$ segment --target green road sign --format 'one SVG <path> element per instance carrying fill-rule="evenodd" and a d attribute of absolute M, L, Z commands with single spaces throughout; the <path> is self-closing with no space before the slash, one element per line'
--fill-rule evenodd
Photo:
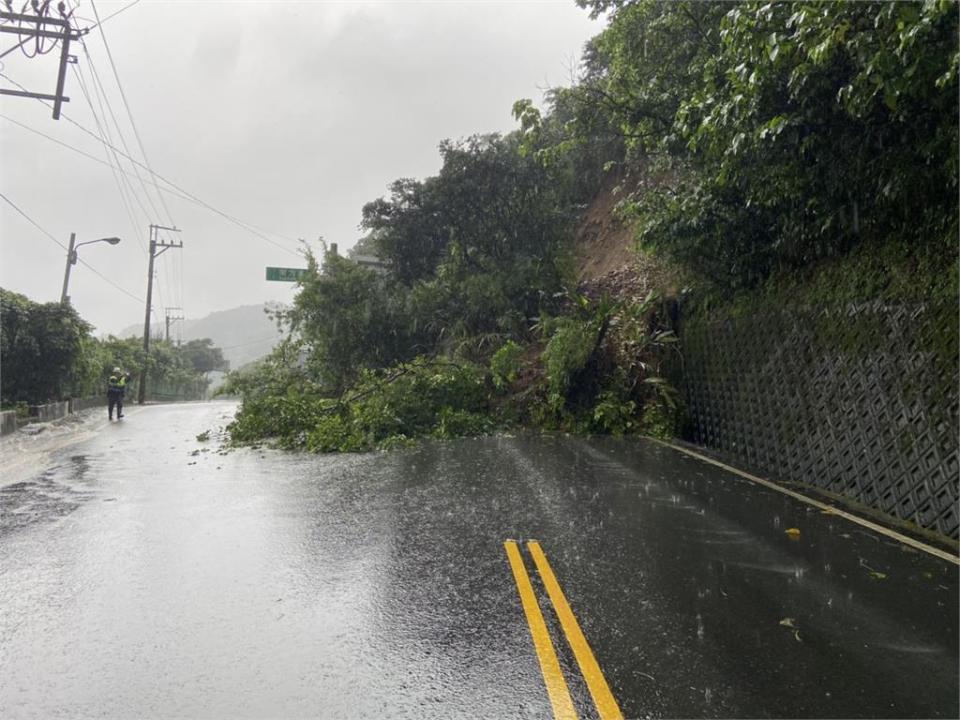
<path fill-rule="evenodd" d="M 297 282 L 309 271 L 307 269 L 274 267 L 266 267 L 266 281 Z"/>

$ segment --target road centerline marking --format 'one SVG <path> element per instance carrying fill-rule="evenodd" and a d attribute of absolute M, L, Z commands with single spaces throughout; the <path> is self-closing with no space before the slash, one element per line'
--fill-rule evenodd
<path fill-rule="evenodd" d="M 577 720 L 577 715 L 553 645 L 516 541 L 507 540 L 504 545 L 513 574 L 541 669 L 549 699 L 557 720 Z"/>
<path fill-rule="evenodd" d="M 605 678 L 546 557 L 537 541 L 529 541 L 527 546 L 553 605 L 562 628 L 579 666 L 595 704 L 601 720 L 622 720 L 623 716 Z"/>

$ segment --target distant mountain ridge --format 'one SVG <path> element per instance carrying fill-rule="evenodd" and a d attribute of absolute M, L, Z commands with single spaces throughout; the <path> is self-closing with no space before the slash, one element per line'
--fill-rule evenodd
<path fill-rule="evenodd" d="M 222 349 L 224 357 L 229 361 L 232 370 L 267 355 L 283 337 L 276 324 L 266 313 L 267 308 L 277 308 L 275 304 L 249 305 L 212 313 L 203 318 L 178 321 L 171 327 L 171 338 L 181 338 L 184 342 L 196 339 L 210 338 L 216 346 Z M 131 326 L 118 333 L 119 337 L 142 337 L 142 326 Z M 152 336 L 162 336 L 164 328 L 162 324 L 152 326 Z"/>

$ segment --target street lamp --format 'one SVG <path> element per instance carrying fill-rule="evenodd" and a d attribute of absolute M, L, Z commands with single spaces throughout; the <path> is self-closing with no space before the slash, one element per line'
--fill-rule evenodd
<path fill-rule="evenodd" d="M 103 238 L 79 243 L 75 243 L 75 233 L 71 233 L 61 298 L 61 304 L 66 304 L 69 298 L 67 293 L 71 269 L 71 266 L 76 264 L 78 259 L 77 248 L 83 245 L 101 242 L 105 242 L 111 245 L 117 245 L 122 239 L 116 237 Z"/>

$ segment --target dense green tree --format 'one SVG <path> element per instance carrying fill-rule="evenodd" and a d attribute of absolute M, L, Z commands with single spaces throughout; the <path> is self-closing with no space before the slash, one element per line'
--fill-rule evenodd
<path fill-rule="evenodd" d="M 333 393 L 338 393 L 365 368 L 379 368 L 415 355 L 416 335 L 407 310 L 407 292 L 397 282 L 331 253 L 327 253 L 321 268 L 314 257 L 308 256 L 309 273 L 301 281 L 301 287 L 290 310 L 282 316 L 293 332 L 303 340 L 306 364 L 312 378 Z"/>
<path fill-rule="evenodd" d="M 434 177 L 423 182 L 403 177 L 390 184 L 390 199 L 381 198 L 366 204 L 363 209 L 363 227 L 370 232 L 370 243 L 378 256 L 390 264 L 393 276 L 407 285 L 432 276 L 445 253 L 450 240 L 448 227 L 443 216 L 442 200 L 436 190 L 437 183 Z"/>
<path fill-rule="evenodd" d="M 208 338 L 179 346 L 163 339 L 152 342 L 149 357 L 146 363 L 148 397 L 156 397 L 182 399 L 200 399 L 210 382 L 205 376 L 209 365 L 222 361 L 222 354 L 219 348 L 212 347 L 212 343 Z M 104 387 L 112 368 L 119 367 L 131 376 L 129 395 L 135 394 L 144 363 L 142 341 L 137 338 L 118 338 L 110 336 L 99 342 L 103 358 L 100 373 L 100 390 Z"/>
<path fill-rule="evenodd" d="M 5 402 L 22 402 L 37 403 L 59 399 L 69 394 L 78 380 L 78 365 L 89 348 L 92 327 L 81 318 L 70 304 L 52 303 L 38 304 L 19 294 L 0 289 L 0 375 L 2 379 L 2 397 Z"/>
<path fill-rule="evenodd" d="M 105 361 L 101 371 L 104 375 L 104 381 L 108 377 L 113 367 L 119 367 L 125 372 L 130 373 L 133 378 L 138 378 L 143 366 L 143 347 L 142 340 L 133 337 L 121 339 L 113 336 L 109 336 L 99 341 L 105 354 Z"/>
<path fill-rule="evenodd" d="M 134 389 L 143 365 L 142 341 L 134 338 L 120 339 L 113 337 L 97 340 L 91 336 L 92 326 L 85 322 L 71 305 L 58 303 L 37 304 L 24 296 L 0 288 L 0 394 L 4 403 L 38 404 L 75 397 L 86 397 L 103 393 L 112 368 L 118 366 L 131 374 Z M 151 384 L 162 383 L 168 395 L 179 397 L 199 397 L 207 384 L 204 375 L 210 365 L 224 368 L 221 351 L 207 339 L 179 348 L 165 341 L 159 341 L 153 345 L 147 367 Z"/>
<path fill-rule="evenodd" d="M 196 373 L 206 373 L 214 371 L 225 371 L 229 369 L 229 363 L 224 358 L 221 349 L 214 346 L 213 341 L 208 338 L 190 340 L 179 347 L 179 352 Z"/>
<path fill-rule="evenodd" d="M 391 197 L 368 204 L 364 209 L 364 224 L 377 242 L 380 256 L 388 262 L 396 278 L 411 289 L 412 321 L 418 330 L 447 340 L 499 333 L 516 333 L 525 327 L 528 318 L 538 314 L 544 301 L 558 291 L 562 283 L 573 215 L 556 177 L 539 162 L 520 153 L 522 142 L 519 134 L 503 137 L 496 135 L 473 136 L 461 142 L 446 141 L 440 145 L 442 164 L 439 174 L 424 181 L 401 180 L 391 185 Z"/>

